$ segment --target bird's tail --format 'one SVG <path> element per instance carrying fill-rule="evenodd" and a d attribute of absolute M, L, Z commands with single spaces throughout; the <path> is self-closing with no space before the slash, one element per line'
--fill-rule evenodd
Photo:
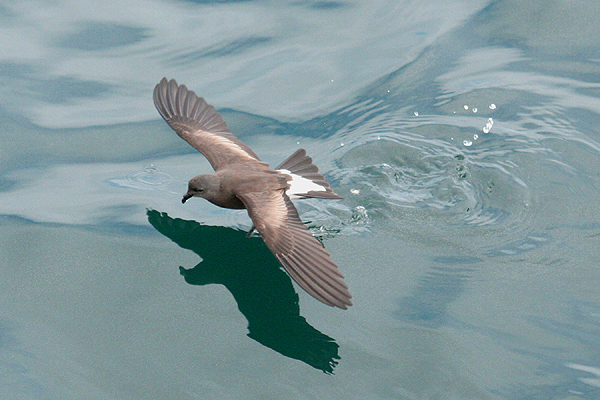
<path fill-rule="evenodd" d="M 276 169 L 283 173 L 287 173 L 299 176 L 308 180 L 319 187 L 315 190 L 310 190 L 300 193 L 290 193 L 296 198 L 317 198 L 340 199 L 343 198 L 334 192 L 326 181 L 324 176 L 317 171 L 319 171 L 317 166 L 313 164 L 312 158 L 307 155 L 305 149 L 299 149 L 279 165 Z"/>

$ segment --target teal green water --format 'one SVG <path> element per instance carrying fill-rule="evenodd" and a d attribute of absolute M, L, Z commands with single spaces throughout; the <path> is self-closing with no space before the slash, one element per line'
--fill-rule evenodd
<path fill-rule="evenodd" d="M 600 397 L 600 131 L 599 5 L 587 2 L 468 1 L 448 3 L 311 1 L 281 3 L 184 1 L 139 3 L 20 3 L 0 6 L 0 23 L 4 36 L 0 62 L 0 399 L 596 399 Z M 345 311 L 324 306 L 301 290 L 280 268 L 259 237 L 245 237 L 251 223 L 244 211 L 223 210 L 197 198 L 181 204 L 189 177 L 211 171 L 207 161 L 161 121 L 152 103 L 152 88 L 164 75 L 185 84 L 219 108 L 231 129 L 265 161 L 275 165 L 303 146 L 344 201 L 305 200 L 296 203 L 303 219 L 339 264 L 353 295 L 354 306 Z"/>

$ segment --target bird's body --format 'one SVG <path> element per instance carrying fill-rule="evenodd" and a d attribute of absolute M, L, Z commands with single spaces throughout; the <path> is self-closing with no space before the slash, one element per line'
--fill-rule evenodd
<path fill-rule="evenodd" d="M 191 197 L 201 197 L 220 207 L 246 210 L 264 241 L 292 278 L 311 295 L 326 304 L 345 309 L 351 305 L 351 296 L 338 268 L 324 248 L 312 235 L 301 221 L 290 198 L 320 198 L 339 199 L 303 149 L 298 150 L 275 169 L 262 162 L 255 153 L 230 132 L 220 114 L 211 106 L 183 85 L 177 85 L 176 81 L 163 78 L 154 91 L 154 102 L 161 115 L 177 134 L 206 156 L 216 173 L 195 176 L 189 181 L 188 190 L 183 199 L 184 204 Z"/>
<path fill-rule="evenodd" d="M 216 172 L 215 174 L 207 174 L 194 177 L 190 182 L 189 187 L 192 189 L 190 194 L 197 193 L 201 187 L 202 191 L 202 195 L 197 197 L 202 197 L 214 204 L 223 208 L 240 209 L 245 209 L 246 207 L 238 196 L 242 196 L 243 194 L 257 191 L 286 190 L 288 183 L 286 177 L 274 170 L 262 168 L 252 168 L 238 169 L 226 168 Z"/>

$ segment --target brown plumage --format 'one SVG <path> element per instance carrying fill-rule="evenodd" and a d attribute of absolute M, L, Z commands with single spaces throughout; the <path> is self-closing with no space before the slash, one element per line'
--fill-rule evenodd
<path fill-rule="evenodd" d="M 183 202 L 194 196 L 201 197 L 221 207 L 230 208 L 246 208 L 252 221 L 268 247 L 293 279 L 312 296 L 326 304 L 344 309 L 352 305 L 350 293 L 341 273 L 329 254 L 301 221 L 297 211 L 290 198 L 305 198 L 314 197 L 339 199 L 303 149 L 298 150 L 274 170 L 262 162 L 253 151 L 230 132 L 220 114 L 203 99 L 174 80 L 163 78 L 154 90 L 154 102 L 160 114 L 176 133 L 204 155 L 215 170 L 214 174 L 199 175 L 190 180 Z"/>

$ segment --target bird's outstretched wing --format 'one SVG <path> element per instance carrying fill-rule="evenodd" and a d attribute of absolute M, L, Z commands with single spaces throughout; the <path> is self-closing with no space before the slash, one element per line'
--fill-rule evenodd
<path fill-rule="evenodd" d="M 263 164 L 255 153 L 230 132 L 224 120 L 218 112 L 202 98 L 198 97 L 193 91 L 188 90 L 185 85 L 178 85 L 174 79 L 168 81 L 165 77 L 155 86 L 153 98 L 156 108 L 168 124 L 175 130 L 178 135 L 203 154 L 208 160 L 216 172 L 232 164 L 246 162 Z"/>
<path fill-rule="evenodd" d="M 314 297 L 326 304 L 344 309 L 351 305 L 351 296 L 346 285 L 343 280 L 343 276 L 329 254 L 320 243 L 310 232 L 302 222 L 295 207 L 283 190 L 245 193 L 237 195 L 244 203 L 253 222 L 266 244 L 288 273 L 301 287 Z"/>

